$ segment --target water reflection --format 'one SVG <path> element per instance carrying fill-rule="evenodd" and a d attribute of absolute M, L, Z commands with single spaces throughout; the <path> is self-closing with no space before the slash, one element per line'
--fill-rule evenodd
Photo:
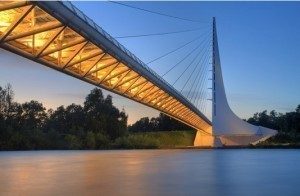
<path fill-rule="evenodd" d="M 300 150 L 128 150 L 122 151 L 48 151 L 26 152 L 0 152 L 0 195 L 119 195 L 245 195 L 300 195 L 300 190 L 296 187 L 300 182 L 299 176 L 300 170 L 297 165 L 300 161 Z"/>

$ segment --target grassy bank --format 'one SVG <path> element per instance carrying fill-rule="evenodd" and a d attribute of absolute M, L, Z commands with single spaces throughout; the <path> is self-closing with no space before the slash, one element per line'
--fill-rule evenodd
<path fill-rule="evenodd" d="M 168 131 L 154 132 L 150 132 L 132 133 L 125 137 L 119 138 L 114 142 L 113 146 L 114 148 L 135 149 L 154 149 L 173 148 L 177 148 L 189 146 L 192 146 L 193 144 L 196 132 L 191 130 L 186 130 L 188 131 Z"/>

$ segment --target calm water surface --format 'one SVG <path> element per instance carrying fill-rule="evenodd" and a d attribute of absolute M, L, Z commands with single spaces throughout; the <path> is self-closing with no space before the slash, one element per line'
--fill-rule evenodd
<path fill-rule="evenodd" d="M 131 150 L 109 151 L 45 151 L 13 152 L 0 152 L 0 195 L 73 195 L 173 195 L 235 195 L 239 196 L 248 195 L 285 195 L 300 196 L 300 150 L 250 150 L 241 149 L 237 150 Z"/>

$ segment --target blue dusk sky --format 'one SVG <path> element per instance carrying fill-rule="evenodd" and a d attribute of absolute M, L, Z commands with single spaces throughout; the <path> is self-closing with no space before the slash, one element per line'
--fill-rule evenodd
<path fill-rule="evenodd" d="M 176 31 L 199 28 L 203 28 L 203 31 L 209 27 L 212 17 L 216 16 L 219 46 L 224 82 L 228 100 L 233 111 L 242 118 L 247 118 L 255 113 L 266 109 L 270 111 L 274 109 L 280 112 L 293 111 L 300 102 L 300 48 L 300 2 L 126 2 L 126 4 L 193 20 L 203 21 L 203 23 L 190 22 L 156 15 L 122 6 L 111 2 L 85 2 L 72 2 L 112 36 L 118 36 Z M 82 104 L 85 97 L 94 86 L 81 81 L 0 49 L 0 86 L 11 83 L 15 92 L 16 101 L 24 102 L 33 99 L 40 101 L 48 108 L 55 108 L 59 106 L 74 103 Z M 119 39 L 120 42 L 142 60 L 146 62 L 185 43 L 196 37 L 199 31 L 192 31 L 187 33 L 139 38 Z M 114 104 L 121 109 L 125 109 L 129 116 L 129 123 L 133 123 L 140 118 L 146 116 L 152 117 L 158 115 L 157 111 L 111 93 L 113 97 Z M 183 58 L 184 54 L 180 52 L 149 65 L 154 70 L 160 74 L 171 66 L 175 59 Z M 167 81 L 173 81 L 183 71 L 179 69 L 166 78 Z"/>

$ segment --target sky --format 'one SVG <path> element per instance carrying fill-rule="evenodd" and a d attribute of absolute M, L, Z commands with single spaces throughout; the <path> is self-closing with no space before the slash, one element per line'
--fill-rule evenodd
<path fill-rule="evenodd" d="M 207 30 L 210 26 L 212 16 L 216 17 L 218 38 L 224 83 L 229 104 L 234 112 L 241 118 L 248 118 L 256 112 L 275 109 L 280 112 L 293 111 L 300 102 L 300 64 L 299 60 L 300 52 L 299 48 L 300 44 L 300 2 L 126 2 L 127 4 L 167 14 L 199 21 L 198 23 L 160 16 L 122 6 L 111 2 L 72 2 L 100 26 L 113 36 L 118 36 L 155 33 L 199 28 L 202 30 L 178 34 L 138 38 L 119 39 L 120 42 L 142 60 L 147 62 L 191 40 Z M 94 86 L 0 49 L 0 86 L 10 83 L 14 88 L 16 101 L 24 102 L 33 99 L 40 101 L 48 108 L 55 108 L 59 106 L 74 103 L 82 104 L 85 97 Z M 130 124 L 142 117 L 147 116 L 151 117 L 159 115 L 157 111 L 114 94 L 108 93 L 113 95 L 113 102 L 120 109 L 124 108 L 128 114 Z M 193 47 L 194 43 L 185 49 L 149 65 L 152 69 L 161 74 L 177 61 L 182 58 L 187 51 Z M 175 80 L 187 64 L 184 64 L 165 78 L 171 82 Z"/>

